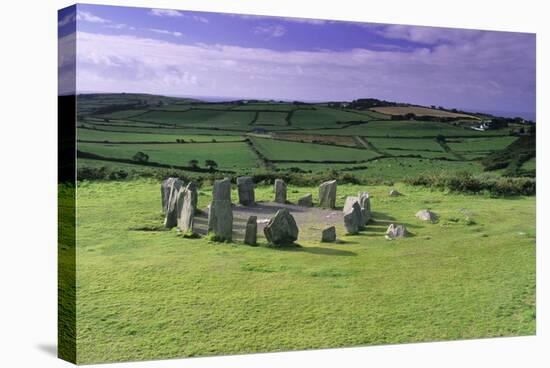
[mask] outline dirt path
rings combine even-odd
[[[257,216],[258,220],[258,238],[264,238],[263,230],[268,222],[276,213],[280,209],[287,208],[294,217],[300,230],[299,236],[299,240],[320,240],[322,229],[329,226],[336,226],[337,230],[337,234],[342,234],[343,228],[343,214],[341,210],[337,209],[335,210],[323,209],[316,207],[302,207],[291,204],[283,204],[271,202],[260,202],[255,206],[250,206],[233,205],[233,215],[234,219],[233,223],[234,235],[234,240],[242,240],[244,237],[244,233],[247,220],[251,216]],[[207,232],[207,225],[208,209],[204,209],[202,214],[195,217],[194,231],[204,236]]]

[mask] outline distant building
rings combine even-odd
[[[471,128],[474,130],[481,131],[485,131],[489,129],[492,122],[491,120],[484,120],[477,126],[472,126]]]

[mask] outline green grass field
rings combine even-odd
[[[535,197],[507,199],[451,194],[397,184],[402,197],[387,197],[388,187],[339,185],[337,205],[342,206],[344,197],[365,189],[370,192],[375,222],[359,235],[351,236],[338,235],[344,244],[323,244],[316,241],[298,241],[301,247],[277,249],[266,247],[262,238],[260,247],[250,247],[238,243],[226,244],[212,243],[205,239],[186,239],[178,237],[175,231],[141,231],[132,229],[158,227],[161,223],[159,181],[141,180],[120,182],[82,182],[77,189],[77,323],[77,363],[86,363],[320,348],[504,336],[530,335],[535,333]],[[395,241],[384,240],[383,234],[389,222],[405,223],[415,236]],[[422,223],[413,216],[421,208],[430,208],[441,216],[437,224]],[[289,186],[290,201],[306,191],[316,192],[316,188],[296,188]],[[206,206],[211,188],[202,187],[199,196],[199,207]],[[256,198],[264,200],[272,197],[271,187],[259,187]]]
[[[242,111],[220,111],[213,109],[208,110],[191,110],[183,112],[177,111],[150,111],[135,118],[132,120],[140,121],[166,123],[178,125],[218,127],[221,128],[239,128],[243,129],[248,127],[254,116],[254,112]]]
[[[198,142],[212,142],[212,140],[219,141],[229,141],[242,140],[243,138],[237,136],[223,135],[207,135],[185,134],[178,135],[170,134],[165,134],[121,132],[114,131],[110,132],[86,129],[78,129],[78,140],[98,141],[121,142],[176,142],[176,139],[183,139],[188,143],[193,141]]]
[[[370,159],[374,157],[378,156],[375,152],[363,149],[342,147],[318,144],[294,142],[259,138],[250,138],[263,155],[272,160],[289,160],[298,161],[302,160],[325,161],[361,161]]]
[[[238,142],[223,142],[212,144],[205,143],[167,144],[114,144],[92,143],[78,143],[79,150],[105,157],[124,159],[131,159],[133,155],[139,151],[149,155],[149,161],[164,164],[180,166],[187,166],[189,161],[193,159],[198,160],[201,167],[205,160],[214,160],[219,165],[218,168],[227,170],[236,169],[241,169],[244,167],[252,168],[258,165],[256,156],[248,147],[246,143]]]

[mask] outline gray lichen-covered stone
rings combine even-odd
[[[297,204],[299,205],[297,206],[308,207],[312,207],[313,205],[313,201],[311,192],[299,198]]]
[[[268,242],[275,245],[279,245],[290,244],[297,240],[299,232],[297,225],[294,218],[286,208],[284,208],[279,210],[276,214],[268,223],[264,229],[264,234]]]
[[[419,219],[424,221],[428,221],[433,223],[437,221],[437,215],[433,212],[429,210],[420,210],[422,211],[418,211],[415,216]]]
[[[169,201],[170,193],[172,186],[176,186],[176,190],[179,190],[184,184],[185,183],[178,178],[172,177],[170,177],[162,181],[160,190],[161,192],[161,204],[163,213],[166,213]]]
[[[389,191],[389,196],[393,196],[394,197],[403,195],[401,193],[394,189],[393,189]]]
[[[193,181],[190,181],[185,188],[187,190],[191,192],[190,196],[191,204],[193,210],[193,214],[197,212],[198,197],[198,193],[197,188],[198,188],[197,184]]]
[[[400,225],[390,224],[387,230],[385,235],[387,239],[392,239],[406,237],[408,233],[407,229],[404,225]]]
[[[333,180],[322,183],[319,187],[319,206],[323,208],[329,208],[334,209],[336,205],[336,195],[337,185],[336,180]]]
[[[250,216],[247,222],[245,232],[244,242],[245,244],[254,246],[257,245],[257,217],[255,216]]]
[[[287,186],[285,182],[281,179],[276,179],[274,184],[275,200],[276,203],[282,203],[282,204],[286,203],[287,199]]]
[[[362,216],[362,226],[366,226],[371,219],[372,215],[371,214],[371,209],[370,198],[368,192],[359,192],[358,195],[358,201],[361,208]]]
[[[197,193],[193,184],[189,183],[185,189],[179,191],[177,204],[178,208],[178,212],[177,225],[180,230],[184,232],[188,232],[192,231],[193,227],[194,218],[197,199]]]
[[[172,185],[170,189],[165,216],[164,225],[165,228],[170,229],[178,225],[178,199],[180,191],[184,191],[184,188],[179,187],[179,189],[177,185]]]
[[[215,180],[213,187],[213,201],[218,200],[226,200],[230,201],[231,199],[231,183],[229,178],[225,178],[221,180]]]
[[[336,240],[336,230],[334,226],[332,226],[323,230],[322,233],[321,241],[324,242],[335,242]]]
[[[348,234],[357,234],[361,227],[362,219],[361,208],[356,200],[350,200],[351,206],[347,206],[349,207],[344,210],[344,223],[346,230]],[[350,198],[355,198],[354,196]],[[348,200],[345,201],[348,202]]]
[[[223,241],[231,241],[232,239],[233,222],[232,203],[228,200],[213,200],[210,205],[208,220],[208,229],[216,238],[216,240]]]
[[[246,177],[237,177],[237,186],[239,199],[239,203],[246,206],[251,206],[255,204],[255,186],[252,177],[244,176]]]

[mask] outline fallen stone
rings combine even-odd
[[[396,190],[395,189],[392,189],[391,191],[390,189],[389,196],[401,196],[402,194]]]
[[[309,193],[303,196],[298,199],[298,206],[307,207],[312,207],[313,205],[312,195],[313,194]]]
[[[332,226],[327,228],[322,231],[322,235],[321,242],[335,242],[336,240],[336,230],[334,226]]]
[[[279,245],[290,244],[297,240],[299,232],[297,225],[294,218],[286,208],[284,208],[279,210],[273,218],[269,222],[264,229],[264,234],[268,242],[275,245]]]
[[[437,215],[433,212],[429,210],[420,210],[422,211],[418,211],[415,216],[419,219],[424,221],[428,221],[433,223],[437,221]]]
[[[344,212],[344,223],[346,230],[348,234],[357,234],[361,227],[362,219],[361,208],[358,202],[349,200],[352,202],[351,206],[347,208]]]
[[[162,181],[160,191],[161,189],[161,204],[163,213],[166,213],[169,201],[170,193],[172,186],[176,186],[176,189],[179,190],[184,184],[185,183],[178,178],[172,177],[170,177]]]
[[[244,176],[246,177],[237,177],[237,186],[239,199],[239,203],[246,206],[251,206],[255,205],[255,186],[252,177]]]
[[[257,217],[255,216],[250,216],[247,222],[245,232],[244,243],[250,245],[254,246],[257,245]]]
[[[233,222],[232,203],[228,200],[213,200],[210,205],[208,219],[208,227],[209,233],[212,233],[218,241],[231,241],[232,239]]]
[[[287,200],[287,186],[285,182],[281,179],[276,179],[274,184],[275,198],[275,202],[284,204]]]
[[[221,180],[215,180],[213,187],[213,201],[218,200],[226,200],[231,201],[231,183],[229,179],[230,178],[225,178]]]
[[[322,183],[319,187],[319,206],[323,208],[329,208],[334,209],[336,202],[336,195],[337,185],[336,180],[333,180]]]
[[[387,239],[392,239],[405,237],[408,235],[408,231],[404,225],[400,225],[390,224],[387,230],[385,235]]]

